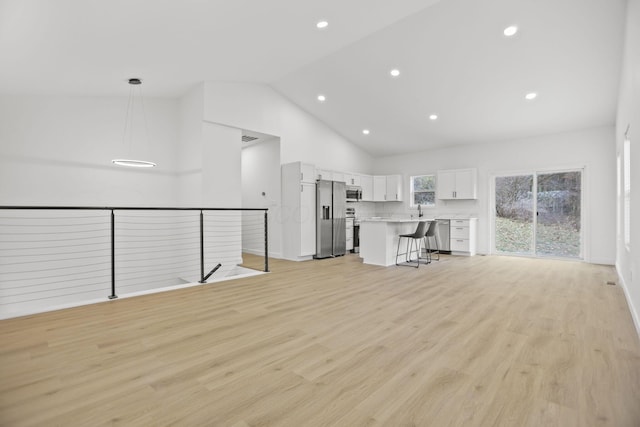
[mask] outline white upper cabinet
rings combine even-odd
[[[442,170],[437,172],[437,189],[438,199],[447,200],[458,199],[477,199],[477,169],[473,168],[470,169]]]
[[[345,173],[341,172],[333,171],[332,174],[332,180],[334,181],[345,182],[346,184],[345,177]]]
[[[438,171],[437,176],[437,191],[438,199],[455,199],[456,181],[456,171],[444,171]]]
[[[315,183],[316,178],[315,176],[316,172],[314,164],[308,164],[300,162],[294,162],[287,165],[287,172],[286,176],[291,180],[297,184],[300,183]]]
[[[361,186],[361,176],[356,174],[345,173],[344,175],[344,179],[347,186]]]
[[[386,201],[386,176],[373,176],[373,201]]]
[[[301,163],[301,182],[306,183],[315,183],[316,178],[315,175],[315,166],[311,164],[309,164]]]
[[[321,169],[316,169],[316,179],[319,180],[333,180],[333,172],[329,170]]]
[[[460,170],[456,175],[456,198],[461,199],[477,199],[477,169],[466,169],[464,170]]]
[[[373,180],[373,176],[367,175],[359,176],[360,181],[360,185],[362,189],[362,201],[374,201],[373,187],[374,189]]]
[[[402,201],[402,175],[390,175],[386,177],[386,201]]]
[[[372,201],[402,201],[402,175],[390,175],[388,176],[373,176],[373,197]],[[364,185],[363,188],[363,200],[367,200],[364,196]]]

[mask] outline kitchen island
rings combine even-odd
[[[360,256],[365,264],[385,266],[395,265],[396,255],[398,244],[399,234],[409,234],[415,232],[419,221],[432,221],[435,219],[429,218],[413,218],[411,219],[374,217],[360,220]],[[402,247],[401,252],[406,251]],[[404,256],[400,258],[404,260]]]

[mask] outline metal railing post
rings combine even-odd
[[[200,277],[203,282],[204,280],[204,245],[204,221],[203,212],[204,211],[200,210]]]
[[[115,218],[114,211],[115,210],[111,209],[111,295],[108,296],[109,299],[113,299],[117,298],[115,290]]]
[[[264,250],[265,254],[265,261],[264,272],[269,272],[268,255],[268,213],[265,209],[264,216],[264,242],[265,246]]]

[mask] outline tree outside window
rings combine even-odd
[[[435,207],[436,191],[436,180],[435,175],[420,175],[420,176],[411,176],[411,206],[414,207],[420,205],[427,207]]]

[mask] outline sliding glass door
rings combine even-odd
[[[496,253],[565,258],[581,258],[582,171],[577,169],[557,172],[540,172],[520,175],[496,176],[494,184],[494,199],[495,203],[493,237]]]
[[[534,219],[533,214],[534,208],[533,189],[534,175],[517,175],[509,176],[495,177],[495,242],[496,252],[529,255],[534,254]]]

